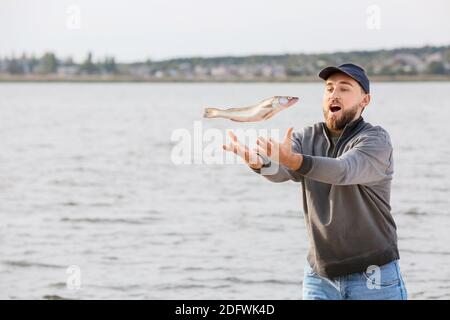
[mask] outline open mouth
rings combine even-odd
[[[330,107],[330,111],[333,113],[335,113],[341,110],[341,107],[337,105],[331,105]]]

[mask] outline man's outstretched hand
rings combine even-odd
[[[250,150],[247,146],[240,143],[235,135],[230,131],[227,132],[231,139],[231,143],[228,145],[223,145],[223,149],[234,153],[241,157],[251,168],[260,169],[263,165],[259,156],[258,153],[267,157],[276,162],[293,170],[299,169],[303,160],[303,155],[292,152],[292,135],[293,129],[291,126],[287,131],[282,142],[280,143],[270,138],[268,140],[260,136],[257,141],[257,148]]]
[[[255,151],[258,153],[266,156],[272,160],[277,162],[282,165],[292,170],[298,170],[301,165],[303,160],[303,156],[298,153],[294,153],[292,150],[292,135],[293,129],[291,126],[287,131],[284,138],[282,142],[278,142],[271,138],[268,140],[262,137],[258,137],[257,144],[258,146]]]
[[[231,143],[227,145],[223,144],[223,149],[234,153],[241,157],[251,168],[256,169],[260,169],[263,165],[260,158],[254,150],[250,150],[247,146],[240,143],[237,138],[232,131],[228,131],[228,134],[231,139]]]

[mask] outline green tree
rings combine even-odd
[[[102,68],[106,73],[114,74],[117,73],[117,66],[114,57],[106,57],[103,63]]]
[[[444,64],[440,61],[434,61],[430,63],[429,63],[426,70],[428,74],[436,74],[441,75],[446,73],[446,70]]]
[[[53,53],[49,52],[48,52],[43,55],[39,61],[38,70],[39,73],[45,74],[56,73],[58,64],[56,57]]]
[[[92,53],[90,52],[88,52],[88,54],[85,60],[81,65],[80,67],[80,71],[81,73],[90,74],[94,74],[98,72],[98,68],[97,67],[92,61]]]
[[[19,60],[14,57],[10,58],[12,59],[6,61],[7,63],[7,67],[6,69],[9,74],[23,74],[23,68],[19,61]]]
[[[30,72],[33,73],[35,72],[39,64],[39,59],[38,59],[33,55],[31,55],[28,59],[29,66],[30,68]]]

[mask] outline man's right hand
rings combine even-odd
[[[250,167],[254,169],[261,169],[263,164],[260,157],[254,150],[250,150],[247,146],[240,143],[237,138],[232,131],[228,131],[228,134],[231,139],[230,145],[223,145],[223,149],[234,153],[242,158]]]

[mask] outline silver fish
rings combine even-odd
[[[204,115],[205,118],[224,118],[240,122],[253,122],[266,120],[272,117],[277,113],[295,104],[299,99],[298,97],[282,96],[275,96],[266,99],[255,105],[246,107],[232,108],[224,110],[216,108],[205,108]]]

